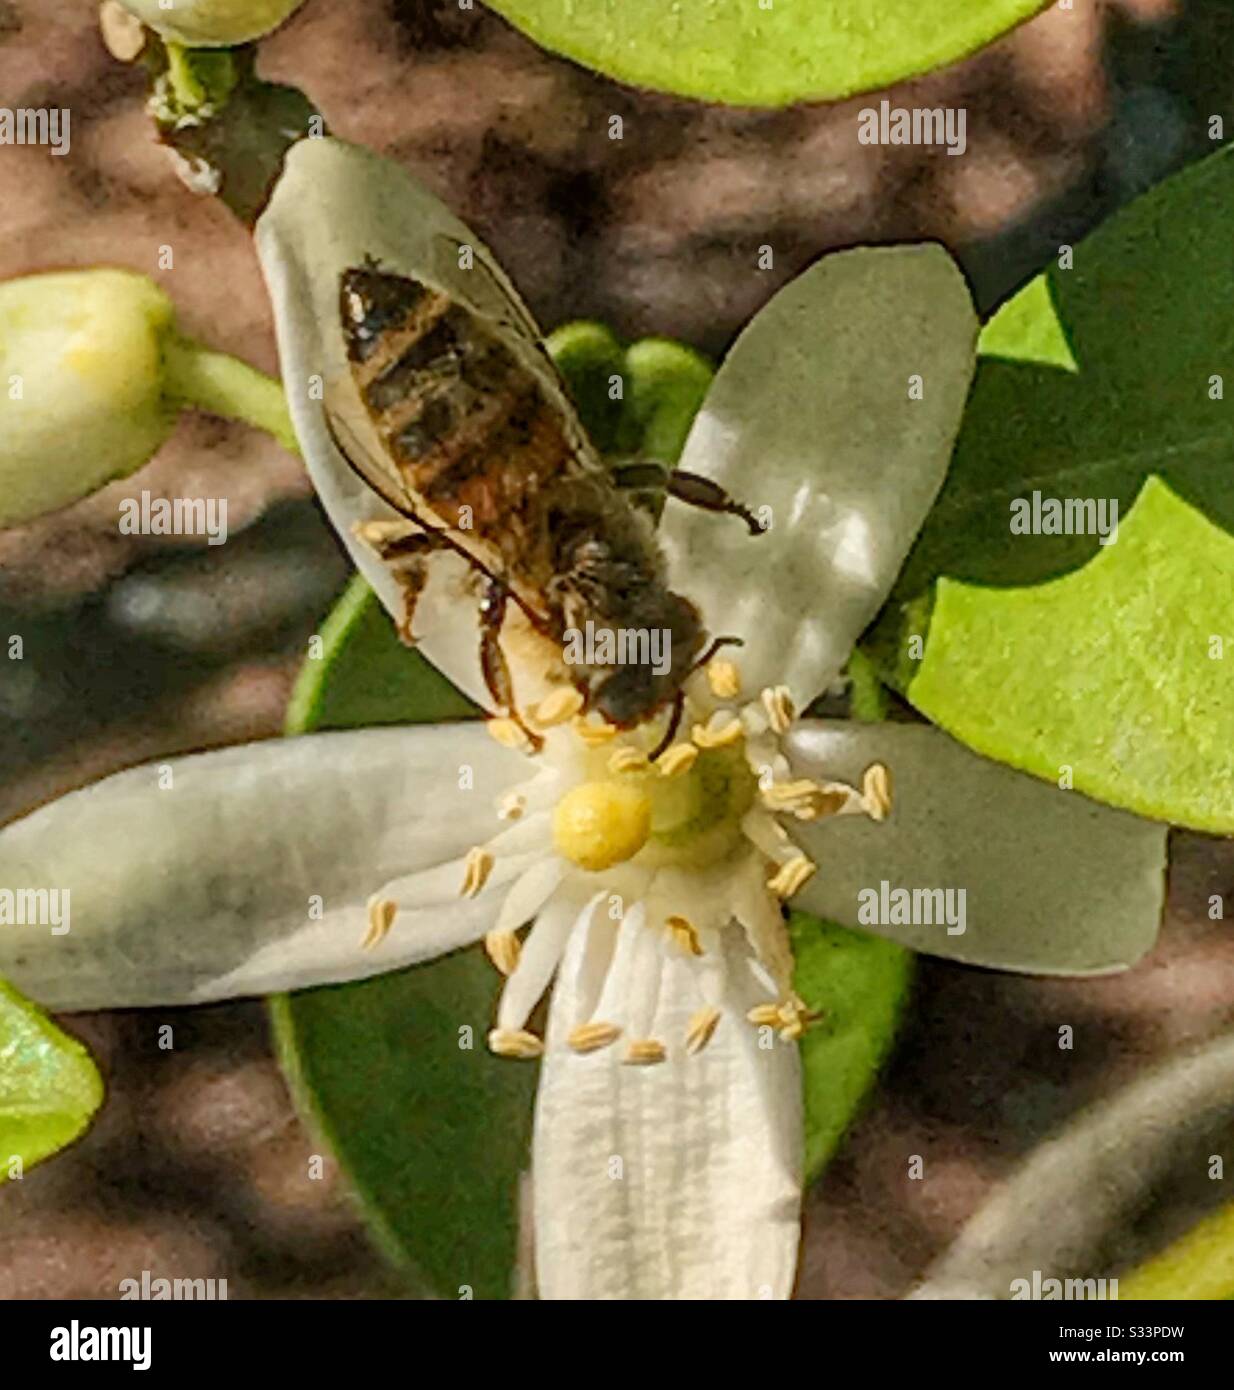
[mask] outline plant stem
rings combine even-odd
[[[185,338],[173,338],[164,349],[168,393],[185,404],[224,418],[243,421],[269,434],[292,453],[299,452],[281,384],[243,361]]]
[[[1201,1222],[1176,1242],[1119,1281],[1119,1300],[1222,1300],[1234,1297],[1234,1205],[1227,1205]]]
[[[192,51],[181,44],[168,41],[166,45],[168,82],[179,106],[184,112],[193,111],[204,103],[207,97],[206,88],[196,74],[191,58]]]

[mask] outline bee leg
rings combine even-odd
[[[744,521],[752,535],[764,535],[764,528],[756,516],[742,504],[730,496],[726,490],[712,480],[690,472],[676,469],[668,473],[666,487],[669,496],[705,510],[736,516]]]
[[[356,525],[355,534],[367,543],[391,570],[400,586],[403,599],[403,616],[398,625],[399,638],[407,645],[415,646],[412,624],[417,603],[428,579],[427,559],[430,554],[447,548],[438,537],[407,522],[375,521]]]
[[[751,511],[733,498],[717,483],[700,475],[678,469],[669,469],[658,463],[644,461],[619,466],[613,470],[613,480],[620,489],[638,492],[660,491],[675,499],[705,510],[737,516],[744,521],[753,535],[763,534],[763,527]]]
[[[479,607],[481,632],[480,657],[481,671],[487,688],[498,708],[506,711],[508,716],[524,734],[535,752],[543,746],[543,739],[527,728],[516,709],[511,673],[499,639],[511,593],[507,586],[499,579],[493,578],[487,582]]]

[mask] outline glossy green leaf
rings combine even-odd
[[[4,982],[0,980],[0,1183],[24,1172],[80,1137],[103,1098],[103,1084],[92,1058],[82,1044],[64,1033],[39,1009]]]
[[[499,979],[478,947],[431,963],[357,984],[300,992],[271,1002],[281,1059],[303,1108],[336,1153],[362,1202],[366,1217],[387,1255],[440,1296],[457,1298],[468,1287],[476,1298],[507,1297],[515,1261],[519,1175],[526,1168],[536,1068],[492,1057],[484,1044]],[[461,717],[471,708],[421,657],[403,647],[368,586],[356,578],[323,628],[323,657],[307,663],[289,709],[288,732]]]
[[[983,331],[979,367],[949,477],[869,646],[884,673],[932,720],[987,755],[1055,781],[1071,767],[1074,787],[1102,800],[1178,824],[1227,833],[1234,830],[1234,793],[1229,792],[1234,729],[1234,689],[1223,648],[1234,640],[1233,527],[1234,403],[1225,397],[1234,374],[1234,273],[1228,253],[1230,207],[1234,206],[1234,159],[1227,149],[1159,186],[1074,248],[1074,268],[1051,267],[1004,306]],[[1118,538],[1103,547],[1096,534],[1012,534],[1012,503],[1056,498],[1118,507]]]
[[[797,911],[789,920],[796,963],[794,985],[809,1008],[820,1016],[801,1041],[805,1111],[805,1168],[808,1182],[820,1174],[867,1097],[892,1046],[909,993],[914,967],[913,952],[888,941],[837,926]]]
[[[791,0],[488,0],[491,6],[543,46],[621,81],[694,97],[742,105],[783,105],[802,100],[828,100],[887,85],[961,58],[1045,7],[1049,0]]]
[[[1027,589],[995,590],[940,580],[924,659],[909,687],[910,698],[924,713],[978,751],[1056,782],[1070,774],[1074,786],[1099,800],[1126,807],[1147,817],[1219,833],[1234,832],[1234,693],[1229,676],[1234,649],[1234,540],[1153,478],[1120,529],[1119,541],[1073,575]]]

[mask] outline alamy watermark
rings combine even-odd
[[[624,665],[648,665],[656,675],[666,675],[671,667],[671,629],[597,628],[590,619],[582,630],[568,627],[564,634],[564,660],[566,664],[605,667]]]
[[[1009,1288],[1012,1300],[1083,1300],[1087,1301],[1104,1300],[1109,1301],[1118,1299],[1118,1279],[1094,1278],[1083,1279],[1044,1277],[1040,1270],[1033,1270],[1031,1278],[1018,1278],[1011,1281]]]
[[[1012,534],[1069,535],[1098,535],[1101,546],[1112,544],[1118,539],[1118,499],[1071,498],[1065,499],[1044,496],[1036,489],[1029,498],[1019,497],[1010,502],[1010,530]]]
[[[911,925],[946,925],[947,935],[962,935],[966,930],[966,889],[891,888],[889,881],[882,880],[877,888],[864,888],[858,891],[858,923],[870,926]]]
[[[70,889],[0,889],[0,926],[49,926],[52,935],[62,935],[70,932]]]
[[[0,108],[0,145],[49,145],[52,155],[63,156],[69,152],[71,116],[67,108]]]
[[[227,498],[175,498],[155,497],[147,490],[143,490],[139,497],[122,499],[119,503],[119,529],[122,534],[205,536],[209,545],[220,545],[227,540]]]
[[[66,1326],[52,1327],[49,1355],[52,1361],[119,1361],[132,1363],[132,1369],[140,1371],[149,1370],[152,1359],[152,1329],[148,1327],[96,1327],[83,1324],[75,1318]]]
[[[888,100],[883,99],[878,108],[870,107],[862,109],[858,116],[858,142],[865,145],[944,145],[949,156],[963,155],[967,145],[966,133],[967,113],[965,108],[893,108]]]
[[[133,1277],[122,1279],[117,1287],[122,1301],[132,1300],[155,1301],[224,1301],[228,1298],[226,1278],[219,1279],[209,1278],[189,1279],[154,1277],[149,1270],[143,1270],[139,1279]]]

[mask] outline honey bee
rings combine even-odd
[[[666,747],[680,717],[683,683],[711,654],[700,614],[689,600],[669,587],[651,515],[634,502],[656,488],[696,505],[740,516],[755,534],[762,531],[756,519],[709,480],[642,461],[611,471],[588,440],[527,311],[476,261],[470,273],[481,277],[491,314],[426,281],[390,272],[368,257],[340,273],[339,310],[351,383],[377,448],[366,448],[327,401],[327,423],[343,457],[407,522],[366,536],[398,576],[406,603],[401,635],[411,643],[416,601],[426,582],[428,556],[446,549],[462,555],[471,568],[481,616],[480,665],[491,698],[536,741],[521,720],[501,636],[511,602],[518,607],[532,629],[561,651],[570,631],[656,630],[667,634],[669,659],[659,674],[649,664],[570,665],[567,677],[605,721],[625,730],[674,705]]]

